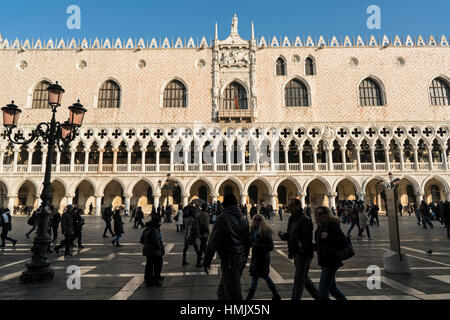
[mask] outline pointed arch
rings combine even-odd
[[[292,78],[285,83],[283,87],[283,95],[285,107],[307,107],[311,106],[311,91],[309,86],[307,82],[302,78],[297,76]]]
[[[186,190],[190,191],[192,187],[196,182],[201,181],[205,182],[209,188],[211,192],[214,192],[215,189],[211,182],[205,177],[199,176],[198,176],[194,178],[186,185]]]
[[[258,180],[262,181],[266,186],[270,195],[274,193],[274,191],[271,185],[265,177],[260,176],[258,177],[254,177],[249,180],[245,185],[244,190],[246,194],[248,194],[248,190],[252,183]]]
[[[325,186],[327,190],[327,193],[331,193],[331,186],[329,182],[324,178],[320,176],[314,176],[312,177],[311,177],[306,181],[304,185],[303,190],[307,190],[307,189],[309,185],[312,181],[317,180],[321,181]]]
[[[280,56],[276,61],[276,75],[279,76],[283,76],[287,74],[286,65],[286,59],[282,56]]]
[[[438,76],[431,81],[429,85],[429,92],[430,104],[433,106],[450,106],[450,89],[449,80],[443,76]]]
[[[146,177],[142,176],[137,179],[136,179],[131,182],[126,190],[126,193],[129,194],[133,194],[133,191],[135,187],[139,182],[143,181],[149,184],[153,192],[157,191],[156,190],[154,183],[149,179]]]
[[[308,56],[305,60],[305,75],[315,75],[317,74],[316,69],[316,65],[315,58],[311,56]]]
[[[333,187],[332,188],[333,192],[335,191],[340,182],[341,182],[344,180],[349,180],[354,186],[357,194],[362,193],[362,191],[361,187],[359,183],[356,179],[351,176],[341,176],[333,183]]]
[[[238,179],[233,176],[225,176],[217,183],[214,189],[214,193],[217,194],[219,194],[219,190],[222,184],[229,180],[232,181],[238,186],[240,194],[243,194],[244,189],[241,183]]]
[[[76,190],[84,181],[90,184],[95,192],[97,189],[96,183],[91,178],[87,177],[83,177],[82,179],[74,182],[70,187],[68,193],[71,194],[75,194]]]
[[[435,175],[431,175],[424,179],[420,187],[420,191],[421,193],[425,193],[425,187],[428,182],[433,179],[435,179],[439,181],[444,187],[445,189],[444,193],[450,193],[450,187],[448,183],[443,177]]]
[[[278,188],[281,184],[282,183],[287,180],[292,182],[293,183],[294,183],[297,188],[298,192],[298,194],[302,194],[303,192],[302,186],[301,186],[300,182],[293,177],[291,176],[285,176],[278,179],[273,188],[273,190],[278,190]]]
[[[163,87],[161,94],[161,104],[163,108],[187,108],[188,104],[188,87],[184,81],[180,78],[176,77],[166,82]]]
[[[111,182],[115,181],[120,184],[124,193],[127,189],[125,185],[121,179],[120,178],[114,177],[114,178],[107,180],[100,185],[97,191],[97,194],[104,194],[104,192],[106,188]]]
[[[364,107],[365,106],[384,106],[387,104],[386,99],[386,95],[384,86],[382,82],[377,78],[373,76],[368,76],[359,82],[358,89],[359,105]]]
[[[94,105],[93,103],[94,108],[120,108],[122,99],[122,88],[118,80],[112,78],[108,78],[108,79],[102,82],[97,88],[96,92],[94,96]]]

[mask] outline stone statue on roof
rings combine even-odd
[[[234,16],[232,20],[231,30],[231,34],[234,35],[234,34],[238,34],[238,19],[236,14],[234,14]]]

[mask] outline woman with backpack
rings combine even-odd
[[[198,223],[195,210],[193,206],[189,205],[187,208],[186,216],[183,220],[185,225],[185,240],[184,244],[185,244],[183,252],[183,258],[182,265],[185,266],[189,264],[186,260],[186,257],[189,246],[191,245],[194,247],[197,257],[199,253],[197,242],[198,236]]]
[[[246,300],[252,300],[257,288],[259,278],[263,278],[266,282],[273,295],[273,300],[282,300],[277,290],[273,281],[270,277],[270,253],[274,248],[274,244],[272,235],[273,231],[267,223],[265,218],[260,214],[256,214],[253,218],[250,229],[252,237],[252,256],[250,266],[250,274],[252,279],[250,288]]]
[[[338,254],[338,252],[347,246],[347,241],[340,227],[340,220],[331,214],[329,208],[321,206],[317,208],[315,214],[318,227],[315,233],[315,246],[318,256],[318,264],[321,268],[321,272],[319,288],[319,300],[329,300],[329,293],[338,300],[347,300],[344,294],[337,288],[336,281],[336,274],[339,268],[343,266],[341,259]]]

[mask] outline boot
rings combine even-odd
[[[269,288],[273,295],[272,300],[277,301],[281,301],[281,297],[278,292],[275,286],[275,285],[271,286]]]
[[[246,301],[248,301],[252,300],[255,294],[255,290],[251,289],[250,288],[247,296]]]

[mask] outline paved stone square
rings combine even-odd
[[[125,231],[121,248],[112,247],[109,239],[102,239],[104,223],[99,217],[86,217],[86,224],[83,234],[84,249],[79,251],[75,248],[73,257],[65,258],[61,255],[49,254],[50,260],[56,274],[55,279],[49,283],[38,285],[24,285],[19,282],[19,278],[31,254],[32,238],[28,239],[24,235],[29,228],[24,217],[14,217],[11,236],[20,240],[14,249],[10,244],[0,251],[0,300],[38,299],[62,300],[214,300],[219,279],[220,261],[214,258],[210,275],[206,275],[201,268],[195,268],[196,256],[192,247],[188,254],[188,266],[182,267],[183,236],[176,232],[175,224],[162,224],[163,240],[166,246],[163,269],[164,280],[161,288],[146,288],[143,282],[145,257],[141,256],[142,247],[139,243],[141,230],[133,229],[128,217],[124,217]],[[346,262],[337,274],[338,286],[349,299],[423,299],[427,300],[442,299],[450,299],[450,241],[445,232],[436,221],[434,229],[425,230],[417,226],[415,217],[404,216],[399,218],[403,252],[411,258],[412,275],[392,275],[381,271],[381,290],[371,290],[367,289],[368,266],[375,265],[383,267],[383,254],[389,247],[387,220],[384,216],[380,218],[380,226],[370,228],[374,241],[368,241],[366,237],[359,241],[355,239],[357,230],[353,231],[353,242],[357,255]],[[271,275],[278,288],[283,299],[290,299],[293,280],[294,265],[287,257],[287,245],[275,236],[275,250],[271,253],[272,264]],[[67,268],[72,265],[80,266],[82,274],[81,290],[69,290],[66,285],[67,277]],[[261,281],[255,299],[271,299],[271,294],[263,280]],[[270,222],[275,233],[286,230],[287,216],[281,223],[277,217]],[[315,255],[309,276],[318,284],[320,273]],[[242,287],[244,295],[251,283],[247,267],[243,273]],[[304,299],[312,299],[305,290]],[[344,232],[350,225],[342,225]],[[426,253],[430,248],[434,252],[430,255]]]

